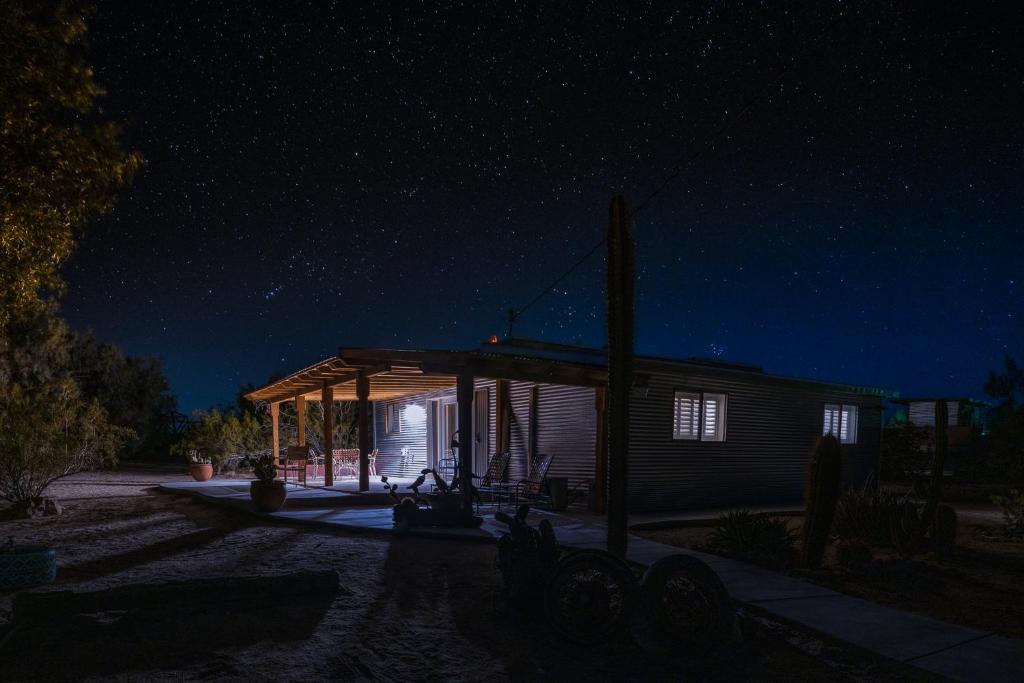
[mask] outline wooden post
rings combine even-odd
[[[608,376],[608,473],[609,481],[607,505],[608,525],[608,551],[621,559],[625,559],[627,542],[627,490],[629,434],[630,428],[629,404],[633,375],[634,296],[634,253],[631,212],[624,197],[616,196],[610,205],[607,244],[608,345],[609,349]]]
[[[360,372],[356,381],[356,393],[358,401],[358,434],[360,455],[359,460],[359,488],[361,492],[369,490],[369,447],[370,441],[369,400],[370,390],[369,377]]]
[[[275,402],[270,404],[271,424],[272,428],[271,439],[272,454],[275,467],[279,463],[279,426],[280,404]]]
[[[333,487],[333,422],[334,418],[333,411],[333,389],[326,380],[322,383],[321,402],[323,413],[323,438],[322,442],[324,463],[324,487]]]
[[[595,450],[595,475],[594,498],[591,502],[591,507],[594,512],[602,513],[606,512],[608,479],[607,478],[607,428],[606,389],[598,386],[595,391],[596,427]]]
[[[463,505],[468,514],[472,515],[472,495],[473,423],[474,377],[469,374],[460,374],[457,379],[457,386],[456,390],[457,398],[459,441],[459,462],[464,500]]]
[[[306,408],[304,396],[299,395],[295,399],[297,434],[297,446],[306,446],[305,429],[305,424]]]
[[[528,411],[528,419],[529,423],[528,428],[527,451],[527,472],[532,471],[532,466],[537,456],[538,413],[539,393],[539,386],[535,384],[530,387]]]
[[[511,424],[511,408],[509,391],[510,387],[508,380],[496,380],[495,387],[495,426],[497,443],[495,453],[503,453],[510,450]]]

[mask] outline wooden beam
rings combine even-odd
[[[333,387],[326,381],[322,385],[321,404],[323,415],[323,437],[324,483],[325,487],[333,486],[333,437],[334,417],[333,410],[334,406]]]
[[[280,404],[275,402],[270,404],[271,424],[272,428],[271,441],[272,454],[275,465],[279,464],[279,426]]]
[[[590,503],[591,509],[595,512],[602,513],[606,512],[607,496],[607,423],[606,400],[606,388],[600,387],[594,390],[595,396],[596,422],[595,457],[595,471],[594,498]]]
[[[456,394],[458,407],[459,451],[459,466],[461,472],[464,510],[472,516],[472,492],[473,484],[472,473],[473,451],[473,405],[475,389],[474,384],[474,377],[470,374],[458,375]]]
[[[369,402],[370,388],[369,377],[360,373],[356,381],[356,389],[358,404],[358,435],[360,456],[359,457],[359,490],[363,492],[369,490],[369,459],[370,427],[369,416],[370,406]]]
[[[305,430],[306,405],[304,396],[297,396],[295,399],[297,434],[297,445],[302,446],[306,445]]]
[[[527,472],[530,472],[537,456],[538,413],[539,395],[539,388],[536,384],[530,387],[529,397],[528,414],[527,464]]]

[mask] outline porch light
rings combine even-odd
[[[424,424],[426,420],[426,412],[423,406],[416,404],[410,404],[404,408],[403,412],[404,416],[404,421],[408,424]]]

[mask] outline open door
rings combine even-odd
[[[491,449],[489,441],[490,413],[489,408],[489,392],[488,388],[476,389],[474,394],[473,417],[474,421],[473,436],[473,472],[481,478],[486,473],[488,460]]]

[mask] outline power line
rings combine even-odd
[[[721,125],[706,139],[692,156],[676,166],[674,170],[645,197],[630,213],[630,218],[634,217],[651,203],[664,189],[683,174],[689,166],[702,157],[728,130],[734,123],[751,110],[758,101],[771,89],[780,82],[793,67],[807,57],[829,34],[843,16],[842,12],[832,19],[815,39],[808,43],[803,51],[793,56],[787,64],[767,83],[730,115],[726,116]],[[508,336],[512,335],[513,326],[523,314],[583,264],[606,243],[606,239],[602,238],[578,260],[527,303],[518,309],[508,309]]]

